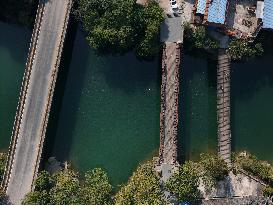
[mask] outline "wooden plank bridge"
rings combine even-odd
[[[219,49],[218,58],[217,81],[217,110],[218,132],[218,152],[221,158],[222,157],[230,166],[231,162],[231,138],[230,115],[230,58],[227,53],[226,49]]]

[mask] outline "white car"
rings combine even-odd
[[[178,9],[178,6],[176,0],[170,0],[172,10],[173,9]]]

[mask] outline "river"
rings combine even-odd
[[[0,101],[0,121],[1,125],[0,130],[0,151],[6,151],[9,145],[9,141],[11,134],[17,105],[18,101],[21,84],[21,80],[22,80],[28,51],[31,32],[27,29],[13,25],[4,24],[0,22]]]
[[[160,69],[158,58],[151,62],[138,61],[132,53],[122,56],[97,56],[87,44],[81,31],[77,28],[68,39],[70,43],[66,45],[53,102],[47,137],[47,142],[44,156],[53,156],[62,161],[66,160],[72,163],[72,166],[82,172],[95,167],[103,167],[108,173],[112,183],[116,185],[125,182],[139,163],[150,159],[158,154],[159,138],[160,84]],[[232,63],[231,99],[232,107],[232,140],[234,150],[246,149],[263,159],[273,161],[272,137],[273,131],[272,121],[273,113],[273,68],[273,56],[265,56],[242,63]],[[179,127],[180,159],[197,159],[201,152],[217,152],[216,101],[216,62],[208,59],[201,59],[184,54],[180,74],[180,96]],[[1,66],[0,81],[0,150],[7,150],[12,129],[31,34],[29,30],[17,26],[0,23],[0,62]]]

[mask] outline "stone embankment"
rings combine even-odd
[[[221,157],[229,164],[227,165],[231,165],[231,138],[230,115],[230,58],[227,53],[226,49],[219,49],[218,58],[217,81],[217,110],[218,132],[218,152],[220,156]]]
[[[168,42],[165,45],[163,49],[162,60],[162,74],[161,97],[161,102],[160,125],[160,144],[159,159],[160,163],[173,164],[177,163],[177,144],[178,122],[178,107],[179,85],[179,73],[181,53],[181,48],[180,44]]]
[[[8,155],[8,160],[2,184],[9,198],[9,203],[16,205],[20,204],[25,194],[34,189],[33,184],[38,172],[45,134],[53,95],[65,37],[67,26],[72,5],[72,0],[41,0],[37,12],[35,24],[31,41],[29,53],[27,61],[18,105],[14,125],[11,142]]]

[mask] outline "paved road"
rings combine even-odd
[[[42,131],[46,125],[45,123],[48,116],[46,114],[47,103],[51,93],[50,88],[53,84],[54,89],[53,73],[56,68],[55,65],[58,65],[57,61],[58,51],[61,44],[61,36],[65,23],[65,19],[69,5],[69,0],[44,0],[45,8],[43,18],[41,25],[41,30],[38,38],[38,42],[29,83],[25,105],[23,110],[22,121],[20,125],[20,129],[16,146],[13,163],[7,188],[7,194],[11,203],[15,205],[19,205],[25,194],[31,191],[32,184],[39,161],[40,153],[43,146],[39,146],[44,136]]]

